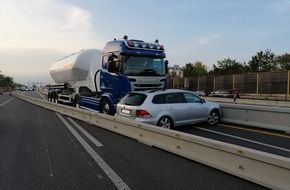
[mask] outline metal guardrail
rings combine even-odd
[[[144,143],[170,152],[201,163],[239,177],[253,182],[272,189],[276,189],[289,190],[290,184],[290,159],[288,158],[275,155],[255,150],[201,137],[187,134],[181,132],[160,128],[143,123],[139,123],[118,117],[109,116],[97,113],[57,104],[29,97],[24,95],[14,94],[14,96],[37,105],[60,113],[92,124],[114,132],[137,140]]]

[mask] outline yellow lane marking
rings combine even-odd
[[[240,127],[232,126],[231,125],[219,124],[221,126],[225,127],[238,129],[248,131],[259,133],[268,135],[281,137],[290,139],[290,136],[279,134],[277,134],[269,132],[259,130],[249,129],[244,128]]]

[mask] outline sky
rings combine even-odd
[[[290,53],[290,0],[244,0],[238,1],[226,0],[91,0],[0,0],[0,73],[14,78],[14,82],[25,84],[36,82],[45,84],[54,83],[49,74],[50,66],[59,59],[82,49],[95,48],[102,50],[106,42],[127,35],[133,39],[139,39],[149,42],[154,42],[156,38],[165,47],[166,57],[170,66],[177,65],[183,67],[187,63],[194,63],[199,60],[210,70],[217,61],[229,58],[241,62],[248,62],[257,52],[269,49],[277,55]]]

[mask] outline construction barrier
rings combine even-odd
[[[239,177],[269,188],[273,189],[290,190],[290,158],[284,157],[263,152],[206,138],[205,138],[172,130],[169,130],[146,124],[132,121],[119,117],[115,117],[62,105],[57,104],[29,97],[24,95],[14,94],[15,96],[19,98],[37,105],[68,116],[74,118],[84,121],[111,131],[137,140],[144,143],[170,152],[198,162],[220,170]]]

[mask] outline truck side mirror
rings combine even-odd
[[[118,73],[123,69],[121,68],[122,66],[121,64],[123,63],[119,60],[115,60],[113,61],[109,61],[109,65],[108,72],[113,73]]]
[[[165,60],[165,71],[167,75],[169,71],[168,66],[169,63],[168,60]]]
[[[111,61],[113,61],[119,57],[113,53],[109,56],[108,60]]]

